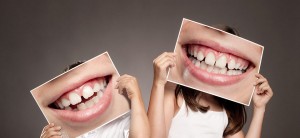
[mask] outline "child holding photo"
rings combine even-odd
[[[255,91],[253,95],[253,117],[248,131],[246,135],[241,131],[246,121],[246,114],[244,105],[239,104],[198,91],[179,85],[168,83],[166,79],[168,68],[172,68],[176,66],[175,62],[177,54],[165,52],[159,56],[153,61],[154,73],[154,77],[150,100],[148,112],[149,124],[150,122],[151,137],[156,138],[161,138],[170,137],[175,138],[192,137],[215,138],[241,138],[245,137],[250,138],[258,138],[261,136],[261,132],[265,109],[267,104],[273,95],[273,91],[268,83],[267,79],[260,74],[256,74],[257,80],[253,84],[255,87]],[[220,29],[236,35],[237,33],[234,29],[226,26],[218,28]]]
[[[142,98],[140,89],[136,78],[132,76],[126,74],[121,76],[117,79],[117,83],[114,89],[118,89],[119,93],[126,95],[129,99],[131,103],[131,111],[114,120],[103,126],[94,130],[92,135],[83,135],[79,137],[116,137],[121,138],[126,137],[135,138],[146,137],[144,138],[150,137],[150,132],[148,120],[144,106]],[[42,131],[41,138],[61,138],[61,137],[65,138],[70,137],[63,133],[63,128],[54,124],[55,123],[51,123],[44,127]],[[69,70],[84,62],[78,62],[69,66],[65,71]]]

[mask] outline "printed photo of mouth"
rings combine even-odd
[[[115,119],[119,116],[129,111],[130,109],[130,105],[127,97],[118,93],[118,90],[114,88],[117,78],[120,76],[107,52],[105,52],[75,67],[71,68],[67,71],[51,80],[31,90],[32,95],[37,103],[48,122],[49,123],[54,123],[57,125],[62,127],[62,131],[70,138],[76,137],[95,129]]]
[[[220,97],[246,105],[250,104],[251,99],[254,88],[252,84],[254,83],[255,79],[254,74],[259,72],[262,55],[263,51],[263,47],[257,44],[229,33],[224,30],[215,28],[192,21],[184,18],[182,24],[174,51],[176,54],[176,66],[170,70],[168,77],[168,81],[182,85],[204,92]]]
[[[102,114],[108,107],[111,101],[112,94],[111,93],[112,88],[111,87],[111,83],[109,83],[111,78],[110,76],[105,76],[107,77],[103,77],[90,80],[86,82],[80,86],[68,92],[64,93],[54,102],[49,105],[49,106],[57,115],[66,120],[68,120],[76,122],[86,121],[90,119],[92,119]]]

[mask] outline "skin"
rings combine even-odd
[[[135,77],[125,74],[117,79],[117,83],[115,87],[115,89],[117,89],[120,94],[124,94],[127,95],[131,102],[131,117],[129,135],[130,138],[142,138],[140,137],[149,138],[150,136],[150,132],[149,123],[146,112],[145,110],[143,101],[137,79]],[[61,128],[60,126],[56,126],[52,123],[44,127],[43,132],[42,130],[41,138],[57,138],[61,136],[61,131],[60,133]]]
[[[166,78],[168,69],[176,67],[176,54],[170,53],[165,52],[159,56],[153,61],[154,75],[153,83],[149,105],[148,112],[149,124],[150,122],[151,137],[155,138],[159,137],[164,138],[168,137],[168,135],[172,119],[176,114],[180,108],[182,101],[183,97],[179,95],[179,99],[176,99],[174,94],[175,85],[171,85],[167,84]],[[273,92],[266,78],[259,74],[255,74],[256,80],[251,83],[255,86],[255,91],[253,95],[253,111],[254,109],[253,116],[249,129],[246,135],[241,131],[229,136],[226,136],[226,138],[260,138],[265,109],[268,102],[271,98],[273,94]],[[199,100],[200,104],[206,106],[210,106],[210,110],[217,111],[222,111],[222,107],[219,105],[213,96],[206,94]],[[179,102],[176,105],[176,100]]]
[[[84,78],[94,78],[89,76],[101,77],[108,75],[112,75],[110,83],[114,86],[119,75],[109,58],[108,54],[104,54],[92,60],[87,62],[76,68],[56,78],[33,90],[32,89],[32,93],[36,100],[40,108],[46,117],[48,122],[51,122],[55,124],[55,126],[61,126],[64,132],[65,132],[71,137],[76,137],[97,127],[108,121],[109,121],[121,114],[127,112],[129,109],[130,111],[129,102],[124,95],[119,94],[117,89],[112,89],[112,98],[110,103],[107,109],[99,116],[93,119],[83,122],[74,122],[60,118],[51,108],[47,106],[52,103],[53,99],[62,93],[63,93],[66,88]]]
[[[168,79],[172,81],[180,84],[187,85],[202,91],[208,92],[208,93],[236,101],[246,105],[248,105],[250,101],[251,95],[253,91],[253,86],[249,85],[248,84],[256,80],[255,75],[258,71],[260,66],[260,60],[262,53],[263,48],[259,45],[230,34],[193,22],[184,19],[175,49],[175,53],[177,54],[175,62],[177,66],[171,69]],[[190,73],[185,64],[184,58],[187,56],[182,47],[182,46],[188,43],[188,44],[195,41],[210,42],[218,43],[222,47],[226,48],[239,53],[239,57],[248,61],[252,63],[254,68],[248,72],[248,76],[246,76],[241,80],[236,83],[228,85],[223,86],[205,82],[196,78],[193,74]],[[223,53],[228,53],[224,52],[220,51]]]

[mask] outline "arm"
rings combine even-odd
[[[62,135],[60,131],[61,129],[61,127],[59,126],[55,126],[54,123],[51,123],[47,125],[43,128],[40,138],[61,138],[61,134]]]
[[[154,73],[154,77],[153,84],[151,92],[149,105],[148,112],[148,117],[150,125],[151,135],[151,137],[156,138],[163,138],[167,137],[174,111],[174,97],[174,93],[165,93],[165,89],[167,70],[170,67],[174,67],[175,65],[175,58],[173,53],[163,53],[163,54],[156,58],[153,62]]]
[[[266,78],[265,78],[260,74],[256,74],[257,79],[258,78],[254,84],[255,88],[255,92],[253,95],[254,110],[253,111],[253,118],[252,118],[248,132],[246,136],[246,138],[259,138],[261,137],[261,133],[264,116],[266,106],[268,102],[271,98],[273,96],[273,92]],[[228,138],[244,138],[244,135],[242,131],[239,132],[231,136],[225,137]]]
[[[139,86],[136,78],[133,77],[128,75],[123,75],[117,80],[118,84],[117,83],[116,88],[118,88],[120,93],[121,93],[125,92],[128,96],[128,97],[131,101],[131,117],[129,135],[130,138],[142,138],[140,137],[146,138],[150,137],[150,131],[149,124],[144,105]]]

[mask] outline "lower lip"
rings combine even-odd
[[[84,110],[78,111],[60,110],[56,109],[52,109],[56,115],[64,120],[75,122],[85,122],[93,119],[96,118],[101,115],[106,111],[110,104],[112,97],[112,79],[108,84],[99,102],[97,103],[92,107]]]
[[[221,85],[219,86],[225,85],[229,85],[234,84],[240,81],[246,77],[249,72],[254,68],[251,66],[248,67],[247,71],[239,75],[232,75],[232,76],[220,74],[216,74],[208,72],[202,69],[196,67],[190,60],[186,55],[188,55],[187,54],[184,47],[183,49],[184,57],[184,61],[185,65],[190,73],[194,76],[199,80],[205,83],[213,85]]]

